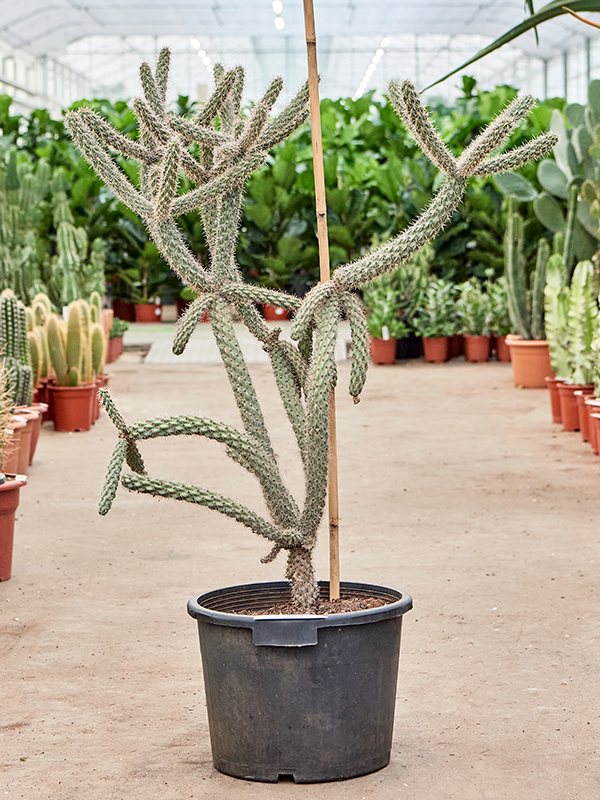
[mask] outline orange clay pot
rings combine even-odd
[[[554,376],[550,363],[547,340],[525,340],[518,336],[512,334],[506,337],[506,342],[509,348],[515,386],[526,388],[545,388],[546,384],[545,378]]]
[[[396,339],[390,339],[386,340],[373,337],[369,337],[370,349],[371,357],[374,364],[383,364],[387,365],[394,364],[396,351]]]
[[[27,481],[26,476],[21,476],[17,479],[7,475],[6,483],[0,484],[0,581],[7,581],[12,575],[12,562],[14,535],[15,512],[19,504],[21,486],[25,485]]]

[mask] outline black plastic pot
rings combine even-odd
[[[416,359],[423,355],[423,347],[421,337],[411,332],[408,336],[396,339],[396,360],[411,359]]]
[[[402,617],[412,606],[411,596],[389,588],[365,584],[342,582],[342,597],[365,595],[380,597],[391,604],[368,610],[325,616],[252,616],[233,613],[255,609],[290,600],[287,581],[229,587],[190,599],[187,611],[198,623],[214,767],[226,774],[256,781],[275,782],[282,778],[300,783],[340,780],[373,772],[388,765],[392,740]],[[328,597],[328,583],[320,582],[322,596]]]

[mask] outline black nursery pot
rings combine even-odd
[[[380,597],[389,605],[361,611],[325,616],[250,616],[235,613],[289,601],[289,586],[286,581],[230,587],[191,598],[187,612],[198,621],[213,761],[218,771],[240,778],[268,782],[284,779],[304,783],[340,780],[373,772],[388,765],[392,741],[402,617],[412,606],[411,596],[389,588],[366,584],[342,582],[341,597],[361,595]],[[329,583],[320,581],[321,596],[328,597]]]
[[[396,339],[396,360],[412,359],[416,359],[423,355],[423,349],[422,338],[411,332],[408,336]]]

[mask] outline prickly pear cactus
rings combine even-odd
[[[441,230],[459,204],[469,178],[510,170],[548,153],[556,142],[555,134],[546,134],[513,151],[493,155],[531,108],[532,98],[518,98],[456,158],[443,143],[411,83],[389,84],[390,100],[426,154],[446,176],[433,202],[410,227],[380,248],[354,262],[337,267],[331,279],[315,287],[302,301],[282,292],[244,283],[235,258],[244,183],[266,160],[269,150],[299,127],[308,116],[308,87],[303,86],[288,106],[274,118],[270,114],[283,85],[280,78],[274,80],[246,118],[240,111],[245,72],[239,67],[227,72],[219,64],[215,68],[216,91],[191,120],[167,112],[166,94],[170,54],[162,50],[154,73],[147,63],[140,68],[144,97],[134,101],[141,136],[137,142],[120,134],[91,109],[82,108],[68,114],[65,122],[84,156],[119,199],[143,219],[152,238],[170,266],[198,295],[180,322],[174,342],[174,352],[182,353],[202,313],[208,309],[213,332],[241,415],[243,430],[201,416],[168,417],[128,425],[105,390],[102,400],[120,435],[110,465],[99,511],[108,512],[120,483],[129,490],[183,500],[212,508],[239,521],[272,543],[264,562],[274,559],[282,550],[287,551],[287,575],[296,609],[312,610],[318,593],[311,556],[326,500],[328,461],[328,401],[337,380],[335,349],[340,314],[345,311],[351,327],[353,357],[349,391],[357,401],[366,377],[368,350],[366,320],[355,290],[406,261]],[[220,441],[236,464],[257,476],[271,517],[266,519],[228,497],[196,486],[150,477],[138,449],[138,441],[168,435],[197,435]],[[230,315],[230,303],[270,357],[276,383],[298,444],[305,472],[305,490],[298,502],[285,485]],[[204,267],[190,250],[175,219],[194,208],[200,213],[210,252],[210,266]],[[271,329],[257,312],[256,303],[269,302],[296,312],[291,331],[295,344],[279,340],[280,329]],[[140,189],[131,183],[112,157],[114,152],[140,161]],[[180,194],[180,174],[188,176],[195,188]],[[131,470],[122,475],[125,461]]]

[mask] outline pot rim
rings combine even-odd
[[[254,593],[269,589],[281,593],[281,599],[289,599],[289,583],[285,581],[276,581],[230,586],[193,596],[188,602],[187,609],[190,616],[207,623],[231,627],[239,627],[255,629],[257,622],[266,621],[272,624],[286,624],[311,620],[315,628],[366,624],[400,616],[409,611],[413,605],[411,596],[404,592],[388,587],[373,584],[344,581],[340,582],[340,589],[353,590],[357,593],[375,593],[387,598],[396,597],[395,601],[387,605],[351,612],[338,613],[327,615],[263,615],[253,616],[214,610],[201,604],[224,596],[224,593],[239,594],[242,600],[246,591],[249,601]],[[329,587],[329,581],[318,581],[319,588]]]

